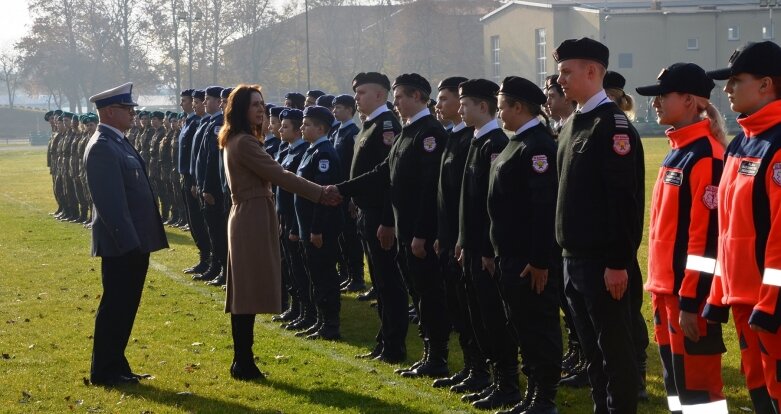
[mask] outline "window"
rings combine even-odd
[[[699,50],[699,38],[689,38],[687,42],[687,50]]]
[[[499,54],[500,50],[499,43],[499,36],[497,35],[495,36],[491,36],[490,41],[491,39],[492,60],[493,78],[496,83],[500,83],[500,63]]]
[[[732,26],[728,27],[728,40],[731,41],[736,41],[740,40],[739,26],[735,25],[736,26]]]
[[[775,25],[771,26],[767,25],[769,26],[763,26],[762,29],[762,39],[765,40],[770,40],[774,39],[774,26]]]
[[[547,64],[546,41],[546,33],[544,28],[535,29],[536,58],[536,69],[538,86],[544,87],[547,74]]]
[[[631,53],[619,53],[618,56],[618,67],[621,68],[632,68],[633,66],[633,54]]]

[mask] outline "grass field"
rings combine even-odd
[[[179,270],[192,264],[197,255],[189,235],[177,230],[167,230],[171,249],[153,254],[143,298],[127,354],[134,372],[152,373],[155,377],[136,386],[110,390],[84,384],[89,372],[94,314],[101,293],[99,259],[89,257],[90,233],[79,225],[60,223],[47,214],[55,209],[44,152],[40,149],[0,151],[0,381],[0,412],[211,413],[257,412],[264,413],[461,413],[478,412],[447,391],[432,389],[429,380],[407,380],[393,373],[394,366],[352,358],[372,345],[377,326],[376,312],[350,295],[343,296],[342,319],[344,341],[338,343],[305,341],[279,329],[266,314],[257,319],[255,353],[269,380],[264,384],[233,381],[227,372],[232,358],[228,316],[222,312],[224,292],[193,282]],[[733,328],[725,329],[728,352],[724,358],[725,389],[731,412],[745,412],[751,406],[739,372],[739,351]],[[651,401],[640,405],[639,413],[659,413],[667,411],[655,343],[649,346],[649,390]],[[588,390],[561,389],[558,401],[562,413],[591,413]],[[646,191],[650,194],[658,165],[667,150],[666,139],[645,140],[647,172]],[[420,342],[410,328],[408,351],[410,363],[420,356]],[[451,340],[451,370],[461,369],[461,357],[455,341]],[[650,329],[651,317],[647,299],[644,312]],[[641,267],[645,268],[646,246],[641,247]]]

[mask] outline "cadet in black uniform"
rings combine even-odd
[[[364,290],[366,286],[364,280],[364,254],[357,230],[355,205],[351,203],[344,203],[343,210],[345,217],[345,225],[339,238],[340,248],[340,267],[347,277],[345,281],[340,287],[343,292],[355,292]],[[337,123],[330,137],[340,158],[341,172],[341,182],[350,178],[350,169],[355,148],[355,136],[361,129],[352,121],[356,111],[355,99],[349,95],[340,95],[334,98],[332,112]],[[320,97],[318,102],[324,98]]]
[[[306,96],[304,102],[304,107],[307,107],[317,105],[317,99],[318,99],[322,96],[326,95],[326,93],[320,90],[314,89],[316,90],[311,90],[307,91]]]
[[[556,50],[554,57],[558,63],[559,79],[567,98],[578,101],[579,109],[560,131],[557,159],[559,182],[556,217],[556,238],[563,251],[564,260],[565,290],[588,364],[588,370],[595,413],[633,413],[637,411],[638,369],[635,357],[629,297],[626,293],[628,282],[627,270],[634,260],[642,219],[636,193],[641,183],[637,182],[638,170],[643,168],[639,139],[625,115],[606,95],[602,82],[608,63],[609,51],[603,44],[588,38],[566,40]]]
[[[324,94],[317,98],[315,105],[324,107],[333,113],[334,99],[336,98],[332,95],[328,94]],[[332,144],[334,143],[335,135],[338,131],[340,123],[341,122],[335,118],[327,135]]]
[[[279,118],[280,114],[286,107],[272,107],[268,109],[269,121],[269,133],[264,142],[264,148],[273,158],[277,153],[281,144],[281,140],[279,134],[279,130],[281,123]]]
[[[448,312],[453,328],[458,334],[464,360],[464,368],[450,377],[434,380],[433,387],[450,387],[456,393],[475,392],[483,389],[490,384],[490,376],[484,356],[475,342],[474,333],[470,317],[463,272],[455,256],[455,247],[458,236],[459,220],[459,203],[464,169],[474,130],[474,126],[466,126],[459,112],[460,105],[458,89],[459,84],[468,79],[464,77],[449,77],[440,82],[438,89],[437,113],[440,120],[452,124],[441,160],[437,200],[438,210],[437,218],[438,222],[437,239],[434,247],[437,252],[446,290]]]
[[[356,357],[362,358],[374,358],[391,363],[399,363],[406,359],[406,338],[409,324],[407,317],[408,295],[395,259],[397,248],[394,238],[394,217],[386,185],[353,196],[350,200],[357,207],[356,224],[368,262],[370,278],[377,297],[377,308],[380,320],[380,327],[376,336],[377,343],[371,351]],[[387,158],[396,136],[401,132],[401,125],[386,105],[391,83],[385,74],[369,72],[357,74],[352,81],[357,110],[366,117],[356,137],[349,178],[355,178],[373,170]]]
[[[296,92],[290,92],[285,95],[284,107],[303,110],[305,106],[306,97],[300,93]]]
[[[498,285],[494,277],[494,252],[489,235],[490,222],[487,210],[488,179],[491,163],[507,145],[508,137],[499,126],[496,118],[498,85],[485,79],[471,79],[459,85],[460,113],[466,125],[473,126],[475,130],[466,159],[460,197],[459,230],[455,253],[464,271],[470,316],[477,344],[492,366],[494,383],[481,392],[469,394],[464,398],[478,408],[489,409],[515,404],[521,399],[518,382],[518,360],[517,345],[509,333]]]
[[[200,231],[207,241],[209,262],[207,269],[203,272],[193,276],[193,280],[200,280],[205,281],[212,280],[221,270],[216,261],[208,230],[208,226],[204,214],[204,202],[202,193],[198,191],[197,159],[201,151],[202,143],[212,115],[209,111],[215,112],[217,108],[212,108],[208,110],[205,106],[206,98],[206,89],[194,92],[194,99],[197,103],[200,97],[199,105],[204,106],[204,114],[198,124],[194,134],[191,146],[190,163],[190,172],[192,179],[191,194],[196,198],[200,212],[200,222],[196,224],[202,227]],[[190,223],[191,227],[196,223]]]
[[[294,203],[300,229],[299,233],[305,247],[307,266],[311,280],[313,298],[317,311],[317,322],[301,333],[308,339],[317,339],[336,340],[340,339],[340,297],[338,275],[336,269],[336,263],[338,252],[338,236],[342,226],[342,210],[336,206],[331,207],[317,204],[295,194]],[[338,155],[326,135],[333,121],[333,115],[324,107],[312,106],[306,108],[303,113],[302,136],[309,144],[302,159],[297,172],[299,176],[321,185],[331,185],[339,182],[340,170]]]
[[[556,144],[548,126],[538,120],[547,97],[536,85],[527,79],[512,76],[504,79],[499,92],[499,112],[505,128],[515,132],[508,144],[492,163],[489,180],[488,207],[491,240],[496,257],[496,269],[504,304],[511,327],[523,354],[523,372],[528,376],[527,388],[523,401],[505,413],[548,414],[557,413],[555,399],[561,370],[562,342],[559,320],[560,279],[549,274],[555,245],[555,208],[557,193]]]
[[[401,372],[403,376],[414,377],[421,376],[440,377],[447,376],[448,341],[450,326],[446,311],[444,285],[433,247],[436,236],[436,204],[437,186],[441,156],[447,137],[446,131],[427,108],[431,87],[427,80],[417,73],[398,76],[393,85],[395,106],[407,121],[400,134],[394,141],[388,158],[373,170],[338,186],[338,191],[345,196],[358,195],[389,188],[395,221],[395,233],[399,243],[398,264],[420,316],[420,332],[426,352],[417,366]],[[391,244],[381,230],[377,233],[385,248]],[[387,210],[381,223],[388,224]]]

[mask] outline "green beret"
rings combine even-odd
[[[154,118],[161,119],[161,120],[165,118],[165,113],[161,111],[154,111],[151,113],[151,117]]]

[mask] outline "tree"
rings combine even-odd
[[[5,84],[8,97],[9,105],[13,110],[15,98],[17,88],[21,79],[20,72],[21,56],[14,49],[8,49],[0,52],[0,80]]]

